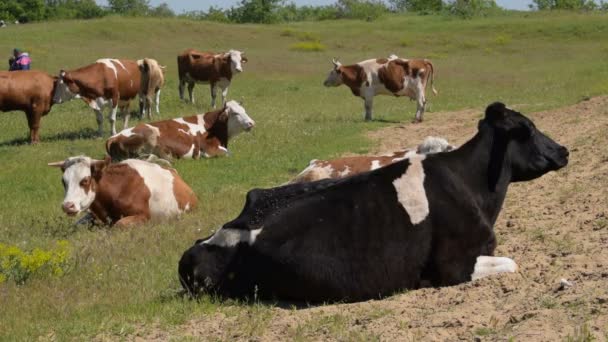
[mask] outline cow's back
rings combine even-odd
[[[215,71],[214,58],[215,60],[215,54],[211,52],[203,52],[192,49],[188,49],[178,56],[178,74],[180,79],[187,77],[197,81],[207,81],[214,79]]]
[[[28,110],[33,106],[38,107],[43,112],[48,112],[52,105],[52,94],[54,87],[54,78],[42,71],[30,70],[32,71],[24,71],[0,72],[0,110],[4,111],[17,110]]]

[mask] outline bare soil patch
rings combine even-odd
[[[495,276],[451,287],[410,291],[384,299],[352,304],[327,305],[302,309],[286,309],[262,304],[221,309],[216,313],[190,321],[170,332],[147,332],[137,334],[144,339],[165,339],[171,335],[206,340],[322,340],[453,341],[458,340],[507,341],[561,341],[570,338],[583,341],[592,336],[598,341],[608,340],[608,97],[598,97],[569,107],[530,114],[537,126],[571,151],[570,165],[562,171],[549,174],[535,181],[511,185],[505,204],[495,227],[498,240],[496,255],[512,257],[520,267],[519,273]],[[442,136],[457,146],[472,138],[484,108],[457,112],[431,113],[422,124],[402,124],[370,133],[369,137],[378,142],[372,152],[382,153],[416,145],[429,135]],[[571,282],[571,287],[559,288],[562,277]]]

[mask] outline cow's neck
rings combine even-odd
[[[502,163],[497,165],[501,165],[500,174],[496,182],[492,181],[491,172],[492,163],[500,163],[500,158],[491,159],[493,154],[496,156],[496,151],[493,152],[493,146],[496,139],[498,139],[490,127],[482,127],[478,133],[469,141],[457,150],[450,154],[454,156],[457,162],[453,165],[457,165],[461,168],[455,171],[460,174],[460,177],[471,190],[467,195],[471,195],[493,226],[497,218],[505,198],[511,178],[511,171],[508,165],[508,161],[505,154],[501,154]]]
[[[220,110],[206,113],[203,118],[205,123],[206,129],[206,133],[202,137],[204,140],[201,145],[202,146],[206,144],[205,140],[206,141],[213,140],[218,140],[222,146],[227,148],[228,144],[228,130],[227,119],[222,119],[221,116],[226,109],[225,108]]]
[[[225,78],[229,80],[231,80],[232,74],[231,62],[229,58],[227,61],[222,58],[216,58],[216,66],[218,73],[219,76],[220,74],[220,78]]]
[[[356,65],[351,65],[342,67],[342,82],[350,88],[352,93],[356,96],[360,96],[361,92],[361,87],[364,81],[364,75],[363,69],[360,65],[354,64]]]

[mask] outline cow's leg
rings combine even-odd
[[[130,216],[124,217],[119,220],[115,223],[115,226],[120,227],[131,227],[144,224],[144,223],[148,221],[148,218],[144,215],[133,215],[135,216]]]
[[[179,85],[178,87],[180,100],[184,101],[184,91],[185,81],[181,79],[179,81]]]
[[[505,273],[513,273],[518,270],[518,266],[512,259],[504,257],[483,256],[479,256],[476,261],[473,274],[471,275],[471,279],[474,280],[496,274]]]
[[[222,105],[225,105],[226,103],[226,99],[228,92],[228,88],[226,85],[226,87],[222,89]]]
[[[434,286],[450,286],[466,282],[471,280],[476,268],[478,261],[482,261],[479,265],[485,265],[483,258],[479,259],[480,256],[492,255],[496,246],[496,241],[494,233],[489,224],[467,225],[467,234],[463,235],[450,236],[442,236],[436,241],[428,268],[425,277],[430,279]]]
[[[195,85],[195,83],[194,82],[190,82],[188,85],[188,88],[189,96],[191,104],[194,104],[193,89]]]
[[[99,137],[103,137],[103,114],[101,109],[94,109],[96,116],[96,121],[98,125],[98,135]]]
[[[422,86],[421,82],[418,82],[418,85],[416,89],[416,93],[417,107],[416,116],[414,120],[414,122],[422,122],[423,120],[423,113],[424,115],[426,101],[424,89]]]
[[[211,107],[215,109],[217,91],[217,85],[214,83],[213,82],[210,86],[211,92]]]
[[[128,125],[130,117],[130,107],[127,103],[127,105],[122,107],[121,112],[123,114],[124,118],[124,122],[123,129],[127,129],[129,127]],[[113,134],[115,134],[114,132]]]
[[[365,104],[365,120],[367,121],[371,121],[372,119],[372,113],[373,99],[373,95],[369,94],[366,94],[364,98]]]
[[[156,114],[159,115],[160,113],[159,109],[160,97],[161,90],[162,89],[158,88],[155,93],[156,93],[155,104]],[[151,120],[151,117],[150,118]]]
[[[118,108],[118,105],[114,105],[116,106],[112,107],[109,119],[110,119],[111,127],[111,134],[114,135],[116,134],[116,125],[115,125]]]
[[[30,142],[31,144],[35,144],[39,143],[39,127],[41,118],[41,114],[39,113],[35,110],[31,111],[26,112],[27,122],[28,120],[28,126],[30,130]]]

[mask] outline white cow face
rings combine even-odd
[[[327,78],[324,82],[324,86],[329,87],[334,86],[339,86],[343,84],[342,75],[342,69],[341,71],[342,64],[334,58],[332,61],[334,67],[333,68],[329,73]]]
[[[94,160],[85,156],[79,156],[75,157],[71,157],[62,162],[49,163],[48,166],[60,167],[63,173],[62,178],[65,194],[61,209],[68,215],[73,216],[83,211],[88,209],[95,199],[96,189],[95,175],[99,174],[103,168],[107,164],[106,161]]]
[[[77,97],[77,92],[70,90],[70,85],[73,85],[73,81],[66,77],[66,72],[62,70],[60,73],[59,77],[55,82],[55,87],[53,95],[53,102],[59,104],[69,101],[76,97]]]
[[[249,131],[255,126],[255,122],[249,117],[245,110],[238,102],[232,100],[226,103],[226,112],[228,116],[228,120],[227,124],[228,128],[228,137],[232,137],[235,136],[243,131]]]
[[[247,58],[244,57],[244,52],[243,52],[236,50],[230,50],[230,51],[225,54],[230,58],[231,64],[231,68],[232,72],[237,72],[239,73],[243,71],[242,63],[243,64],[247,62]]]

